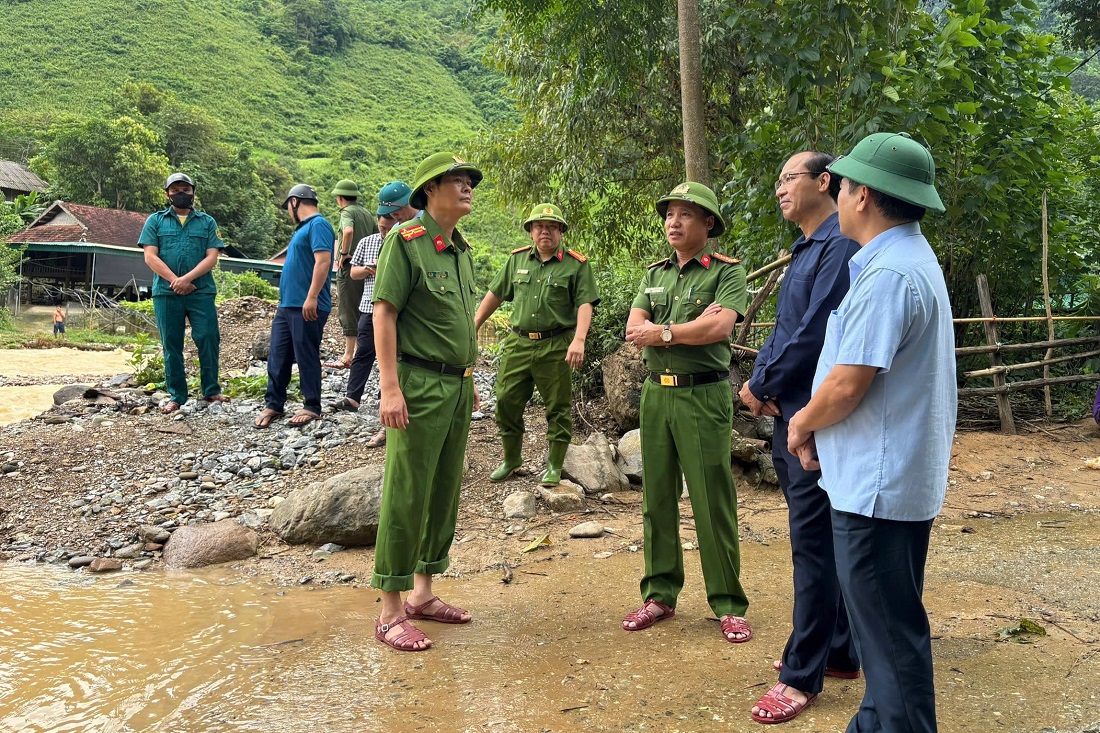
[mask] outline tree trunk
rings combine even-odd
[[[705,129],[705,114],[703,94],[701,58],[701,34],[698,9],[698,0],[677,0],[679,35],[680,73],[685,163],[687,180],[710,185],[709,167]]]

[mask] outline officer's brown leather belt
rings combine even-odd
[[[665,374],[657,372],[651,372],[649,377],[652,382],[668,387],[683,387],[696,386],[714,383],[728,378],[728,373],[716,372],[709,372],[690,374]]]
[[[405,354],[400,354],[397,359],[413,366],[438,373],[455,376],[470,377],[474,371],[474,367],[458,367],[449,365],[439,362],[427,360]]]
[[[540,340],[553,337],[565,333],[573,327],[561,327],[547,331],[539,332],[528,332],[512,326],[512,331],[521,336],[533,340]]]

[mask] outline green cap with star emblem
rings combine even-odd
[[[422,189],[430,182],[447,173],[458,171],[465,171],[469,173],[472,179],[472,184],[474,188],[481,182],[483,175],[480,170],[460,157],[448,152],[441,152],[432,155],[422,161],[416,169],[412,194],[409,201],[410,205],[419,209],[423,209],[428,201]]]
[[[661,218],[665,218],[670,201],[686,201],[698,205],[708,213],[714,216],[714,224],[708,232],[708,237],[716,237],[722,234],[726,228],[720,213],[716,195],[710,188],[700,183],[689,181],[676,186],[671,192],[656,202],[656,208]]]
[[[834,174],[911,204],[942,213],[945,208],[935,188],[935,164],[930,151],[906,133],[875,133],[866,137],[855,146],[850,154],[837,159],[827,169]]]
[[[528,217],[523,223],[523,227],[526,231],[530,232],[532,225],[537,221],[550,221],[560,223],[563,233],[568,230],[568,225],[559,207],[548,202],[535,205],[531,210]]]

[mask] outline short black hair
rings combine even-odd
[[[343,198],[350,203],[356,203],[357,201],[358,196],[349,196],[341,194],[342,199]]]
[[[811,173],[813,178],[816,179],[823,173],[829,173],[830,177],[829,182],[828,193],[835,203],[838,198],[840,187],[841,177],[827,170],[828,166],[832,164],[837,158],[829,153],[818,151],[809,151],[809,156],[806,162],[807,170]]]
[[[906,223],[922,220],[926,213],[926,208],[907,202],[874,189],[868,186],[872,203],[887,220],[898,223]],[[848,189],[849,193],[853,192],[856,186],[861,185],[848,178]]]

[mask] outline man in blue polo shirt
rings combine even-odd
[[[291,188],[282,205],[297,228],[289,244],[280,282],[280,302],[272,324],[268,364],[268,382],[265,397],[265,408],[255,420],[256,428],[266,428],[276,418],[283,414],[293,364],[297,362],[304,405],[288,422],[293,426],[301,426],[321,417],[321,380],[320,347],[323,331],[331,309],[331,267],[335,233],[329,222],[319,214],[317,193],[310,185],[298,184]]]
[[[945,211],[934,185],[935,164],[929,151],[905,134],[875,133],[858,143],[850,155],[837,160],[828,170],[844,179],[838,199],[840,231],[862,245],[850,262],[851,289],[830,317],[809,404],[790,419],[787,445],[807,469],[821,466],[821,484],[829,496],[837,572],[866,680],[865,697],[847,732],[931,733],[937,730],[930,629],[922,598],[924,574],[932,522],[943,506],[957,409],[954,339],[951,309],[943,272],[919,225],[927,209]]]

